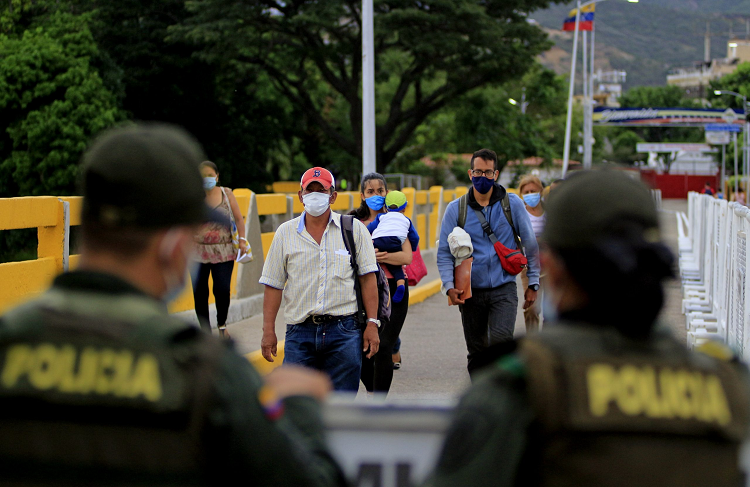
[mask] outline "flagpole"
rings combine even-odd
[[[568,168],[569,160],[571,129],[575,74],[577,53],[578,36],[581,10],[581,1],[577,0],[576,18],[575,23],[573,47],[572,51],[571,70],[566,124],[563,159],[562,178],[565,178]]]
[[[589,81],[590,85],[589,92],[590,97],[588,111],[588,135],[587,144],[584,145],[585,151],[587,150],[587,156],[589,163],[589,167],[590,169],[593,162],[592,154],[594,141],[593,134],[593,120],[594,98],[594,71],[595,49],[595,27],[596,23],[595,19],[592,23],[591,38],[590,48],[591,52],[590,73]]]
[[[585,28],[582,32],[582,82],[583,104],[583,114],[582,137],[583,147],[582,145],[583,167],[585,169],[589,169],[587,160],[586,159],[586,146],[588,135],[588,99],[589,95],[588,76],[588,67],[587,32]]]
[[[572,112],[572,104],[574,92],[575,66],[577,55],[577,45],[578,33],[580,29],[580,23],[581,9],[590,5],[598,3],[605,0],[589,0],[582,5],[581,0],[577,0],[572,62],[571,63],[571,72],[568,102],[568,110],[566,123],[565,144],[563,159],[563,170],[562,175],[563,179],[567,173],[569,162],[570,139]],[[594,87],[593,83],[594,73],[594,22],[592,19],[591,33],[591,74],[588,81],[589,85],[587,90],[590,97],[590,101],[584,95],[584,168],[590,168],[592,160],[593,132],[593,101]],[[631,3],[638,3],[640,0],[626,0]],[[584,63],[586,58],[586,53],[584,49]],[[748,144],[750,152],[750,140]],[[748,159],[750,162],[750,154]]]

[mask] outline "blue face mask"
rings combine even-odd
[[[472,182],[475,189],[481,194],[485,194],[489,192],[493,188],[494,184],[494,179],[487,178],[483,176],[478,177],[472,177]]]
[[[213,189],[216,185],[216,177],[204,177],[203,180],[203,184],[204,190],[208,190]]]
[[[529,194],[523,195],[523,199],[526,204],[530,207],[535,207],[539,204],[540,200],[540,193],[531,193]]]
[[[385,197],[379,195],[375,195],[365,199],[367,206],[373,210],[378,211],[382,209],[385,203]]]

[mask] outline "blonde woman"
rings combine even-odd
[[[521,178],[518,188],[519,192],[524,201],[525,208],[529,216],[535,236],[539,240],[546,221],[546,217],[544,208],[541,197],[544,186],[540,179],[534,175],[526,175]],[[541,318],[541,293],[535,303],[524,311],[525,324],[527,332],[534,332],[539,330]],[[528,288],[528,279],[525,268],[521,274],[523,289]],[[539,292],[542,292],[543,286],[543,273],[540,277],[540,283]]]

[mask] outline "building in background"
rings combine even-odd
[[[692,68],[679,68],[671,70],[667,77],[667,84],[685,89],[686,96],[699,99],[706,98],[706,92],[710,82],[733,72],[739,63],[750,61],[750,39],[731,38],[727,44],[727,54],[726,58],[710,59],[695,63]]]
[[[626,82],[627,74],[625,71],[620,71],[616,70],[603,72],[601,69],[594,75],[594,89],[593,98],[596,106],[604,106],[616,108],[620,107],[619,103],[619,99],[622,94],[622,85]]]

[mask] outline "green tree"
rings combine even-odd
[[[707,98],[711,101],[713,105],[721,107],[742,108],[742,99],[732,95],[715,95],[714,90],[722,90],[733,91],[750,98],[750,62],[746,62],[738,65],[735,71],[710,83],[710,87]]]
[[[28,28],[20,34],[0,35],[0,125],[5,129],[0,136],[0,195],[7,196],[52,194],[56,195],[71,194],[75,191],[77,164],[91,137],[120,120],[122,115],[117,108],[115,98],[105,86],[97,71],[91,64],[91,58],[97,54],[97,48],[88,26],[89,16],[66,13],[58,10],[36,17]]]
[[[645,159],[645,154],[639,153],[636,150],[637,144],[644,142],[635,132],[628,130],[622,130],[612,141],[612,154],[610,158],[617,162],[632,165],[637,162]]]
[[[266,73],[254,66],[239,64],[229,59],[223,64],[211,64],[194,56],[195,49],[191,44],[167,39],[169,26],[182,22],[189,16],[184,0],[71,0],[76,8],[94,13],[93,33],[101,53],[97,64],[111,90],[117,94],[120,105],[132,120],[157,120],[182,125],[201,142],[209,158],[220,168],[222,184],[263,191],[274,175],[266,171],[266,163],[271,152],[284,153],[283,142],[301,136],[299,111],[275,92]]]
[[[550,46],[543,31],[526,20],[528,12],[548,6],[550,0],[429,0],[418,2],[403,0],[375,0],[376,79],[379,85],[390,84],[396,87],[386,98],[378,90],[377,167],[381,172],[409,142],[417,128],[431,115],[461,96],[479,87],[497,85],[519,77],[532,65],[534,57]],[[194,15],[172,31],[175,38],[190,40],[200,45],[202,59],[221,65],[244,64],[261,68],[267,74],[277,90],[304,113],[308,123],[357,161],[361,154],[361,3],[357,1],[315,2],[264,0],[237,2],[230,0],[207,0],[187,3]],[[345,106],[344,118],[333,118],[330,110],[338,104]]]
[[[501,170],[509,161],[534,156],[543,157],[548,163],[562,151],[562,141],[558,150],[555,145],[556,139],[550,131],[561,115],[564,130],[565,100],[565,81],[536,63],[521,79],[508,82],[500,86],[490,86],[477,89],[459,98],[429,118],[417,128],[410,142],[397,156],[393,164],[395,170],[409,171],[412,163],[426,155],[431,155],[433,160],[445,159],[446,153],[471,153],[482,147],[493,148],[498,154],[498,163]],[[524,114],[520,105],[513,106],[509,101],[510,97],[520,103],[525,90],[527,107]],[[464,160],[459,160],[455,169],[457,175],[462,176],[465,172]]]
[[[750,62],[739,64],[735,71],[717,80],[711,82],[708,92],[708,98],[712,103],[714,107],[724,107],[738,109],[742,109],[743,102],[741,98],[733,95],[715,95],[714,90],[724,90],[736,92],[746,97],[750,98]],[[734,156],[734,145],[730,143],[727,147],[726,158],[726,163],[730,171],[734,174],[734,168],[732,163]],[[741,161],[744,144],[744,138],[738,133],[738,149]],[[738,171],[742,172],[743,164],[740,162]],[[746,111],[746,117],[749,121],[750,119]]]

